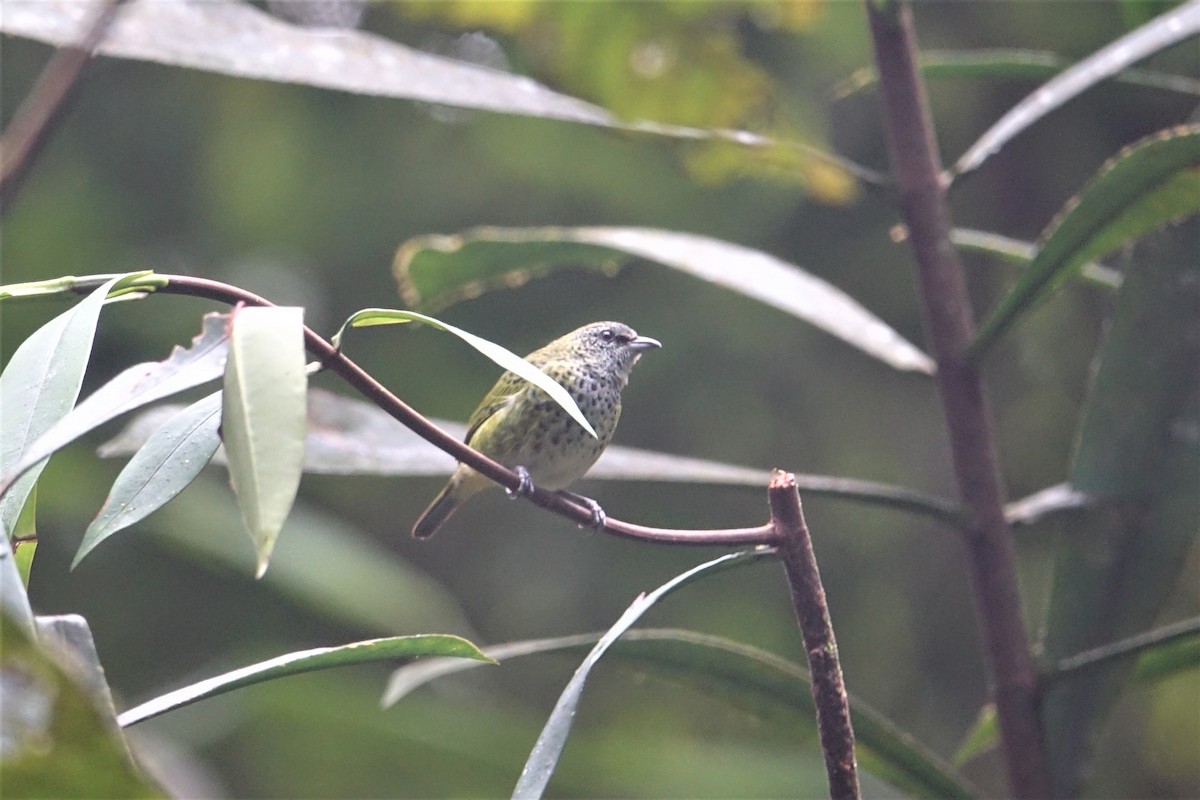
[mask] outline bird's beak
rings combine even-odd
[[[645,350],[661,348],[661,343],[657,340],[650,337],[642,336],[638,336],[628,343],[627,347],[632,350],[639,353]]]

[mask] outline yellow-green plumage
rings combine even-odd
[[[511,372],[504,373],[468,420],[467,444],[510,468],[525,467],[534,486],[551,490],[562,490],[583,476],[610,443],[621,412],[621,392],[642,351],[661,346],[656,340],[638,336],[629,326],[614,322],[596,322],[565,335],[525,357],[570,392],[598,436],[592,437],[544,392]],[[465,465],[460,463],[450,480],[414,525],[413,536],[427,539],[472,495],[495,484]]]

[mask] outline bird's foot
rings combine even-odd
[[[519,478],[519,485],[514,489],[505,489],[510,499],[514,499],[527,497],[532,494],[535,488],[528,471],[525,467],[518,465],[514,469]]]
[[[598,502],[591,498],[571,492],[563,491],[561,493],[576,502],[590,509],[591,513],[591,520],[587,523],[578,524],[580,528],[587,527],[597,529],[601,529],[605,527],[607,520],[607,516],[603,509]]]

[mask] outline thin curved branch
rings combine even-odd
[[[451,436],[397,397],[362,368],[319,334],[305,326],[305,346],[326,369],[336,374],[372,402],[427,441],[504,487],[516,491],[521,479],[516,473]],[[729,529],[693,530],[647,527],[609,517],[602,528],[604,532],[632,539],[668,544],[724,546],[775,545],[778,538],[774,528],[770,523],[755,527]],[[258,295],[224,283],[197,277],[159,274],[154,277],[166,283],[157,291],[205,298],[231,304],[241,303],[258,306],[274,305]],[[592,510],[558,493],[536,488],[527,498],[533,503],[584,526],[591,525]]]

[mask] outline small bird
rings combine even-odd
[[[644,351],[662,346],[656,339],[640,336],[627,325],[612,321],[592,323],[567,334],[527,356],[525,360],[538,367],[568,391],[596,432],[595,439],[542,390],[511,372],[504,373],[469,418],[465,443],[522,475],[516,495],[528,494],[534,485],[559,492],[582,477],[610,444],[621,412],[621,390],[626,386],[631,370]],[[413,526],[413,536],[423,539],[432,536],[445,521],[474,494],[496,484],[465,464],[460,463],[448,482]],[[570,495],[592,508],[594,525],[603,526],[604,513],[593,500]]]

